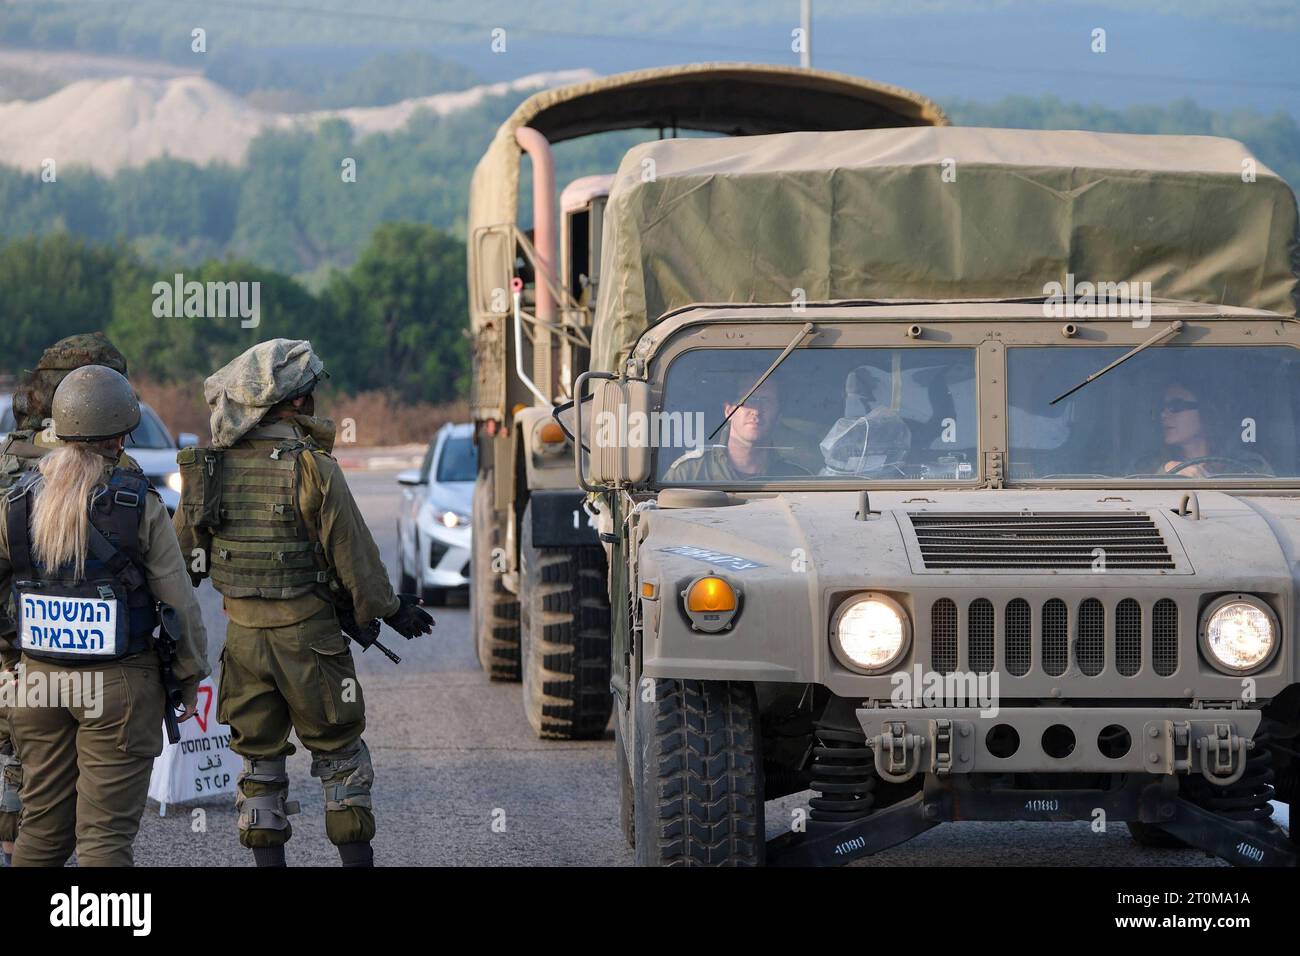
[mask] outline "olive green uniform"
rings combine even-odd
[[[732,462],[725,445],[713,445],[688,452],[673,461],[664,477],[670,482],[714,482],[759,481],[776,477],[800,477],[808,475],[808,471],[801,466],[770,453],[768,470],[758,474],[746,475],[738,471]]]
[[[75,669],[85,675],[102,674],[104,696],[87,706],[14,706],[9,715],[14,744],[24,767],[21,814],[13,865],[62,866],[75,849],[81,866],[119,866],[133,863],[133,843],[146,800],[153,759],[161,753],[164,695],[158,659],[152,650],[103,664],[81,665]],[[174,667],[187,707],[196,703],[198,683],[209,673],[204,626],[166,508],[155,493],[146,494],[139,532],[144,575],[153,598],[174,607],[183,625]],[[9,502],[0,498],[0,592],[11,589],[10,546],[5,523]],[[73,665],[48,663],[23,657],[23,670],[26,675],[66,671]]]
[[[0,842],[13,842],[16,838],[19,812],[21,805],[19,798],[22,782],[22,768],[12,743],[7,708],[0,699],[0,815]],[[27,429],[11,431],[0,445],[0,494],[6,492],[29,471],[33,469],[46,452],[59,444],[58,440],[43,432]],[[16,632],[10,590],[0,591],[0,685],[16,679],[16,666],[20,658],[18,650],[11,642]],[[140,472],[138,464],[124,453],[119,461],[119,466]]]
[[[238,784],[240,843],[251,848],[283,846],[293,833],[286,817],[297,809],[285,800],[289,783],[283,759],[295,751],[288,737],[293,730],[313,755],[312,775],[321,778],[325,791],[327,835],[335,845],[370,842],[375,828],[370,793],[374,773],[362,736],[365,725],[364,702],[349,648],[338,621],[336,606],[353,605],[356,619],[363,622],[390,615],[400,606],[377,548],[336,461],[329,455],[334,435],[332,422],[303,415],[291,415],[254,427],[222,452],[222,523],[214,530],[193,525],[184,506],[176,512],[175,527],[186,554],[205,553],[214,587],[222,593],[229,621],[221,663],[218,717],[231,728],[232,748],[246,759]],[[195,583],[205,574],[192,570]]]

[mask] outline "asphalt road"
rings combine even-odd
[[[435,635],[408,643],[385,627],[384,641],[404,658],[398,667],[375,651],[355,654],[367,705],[369,727],[365,735],[375,765],[376,861],[382,865],[630,865],[633,858],[618,829],[612,732],[602,741],[565,744],[537,741],[523,717],[519,686],[490,683],[477,666],[466,607],[435,608]],[[1133,844],[1123,823],[1096,834],[1087,823],[964,823],[943,825],[906,844],[855,865],[1197,866],[1222,865],[1196,851],[1145,850]],[[153,801],[146,809],[136,847],[137,865],[251,865],[251,854],[239,846],[232,798],[169,808],[164,818]],[[291,818],[295,832],[288,851],[290,865],[337,865],[337,855],[325,837],[320,783],[308,775],[310,757],[302,747],[289,761],[292,799],[300,800],[304,812]],[[395,523],[399,492],[392,472],[354,472],[348,478],[391,572],[395,567]],[[219,597],[206,583],[200,591],[214,667],[225,635]],[[793,811],[805,803],[798,794],[767,805],[769,837],[789,827]]]

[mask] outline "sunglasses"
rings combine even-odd
[[[1191,400],[1177,399],[1171,399],[1164,402],[1162,406],[1162,410],[1172,413],[1178,413],[1199,408],[1199,403]]]

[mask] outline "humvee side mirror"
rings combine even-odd
[[[642,440],[647,433],[646,428],[630,428],[629,423],[649,421],[650,389],[646,382],[621,381],[612,373],[588,372],[580,375],[575,385],[575,401],[557,410],[554,416],[575,441],[575,472],[580,487],[589,492],[601,491],[603,487],[642,483],[649,478],[651,469],[650,442]],[[585,391],[589,379],[592,383],[592,394],[587,398]],[[584,468],[584,451],[588,460]]]

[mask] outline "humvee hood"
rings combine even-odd
[[[647,517],[648,534],[640,549],[643,576],[651,566],[661,569],[664,587],[712,569],[747,587],[761,583],[764,591],[803,592],[814,598],[819,589],[908,589],[937,585],[936,575],[954,586],[1026,586],[1025,577],[1036,578],[1030,586],[1060,587],[1063,578],[1082,577],[1095,586],[1100,575],[1126,587],[1155,576],[1167,578],[1165,586],[1201,588],[1210,580],[1225,589],[1248,589],[1289,596],[1300,559],[1300,519],[1290,499],[1199,490],[1200,518],[1176,515],[1183,493],[1171,490],[1003,491],[997,493],[916,491],[872,492],[868,520],[855,520],[859,497],[853,492],[800,492],[758,497],[726,507],[653,510]],[[956,537],[947,526],[954,520],[967,523],[987,517],[980,544],[947,548]],[[1041,532],[1016,532],[1016,526],[1036,517],[1051,526]],[[1085,561],[1061,564],[1056,547],[1078,554],[1085,544],[1096,544],[1082,551]],[[1123,542],[1135,533],[1142,541],[1136,553]]]

